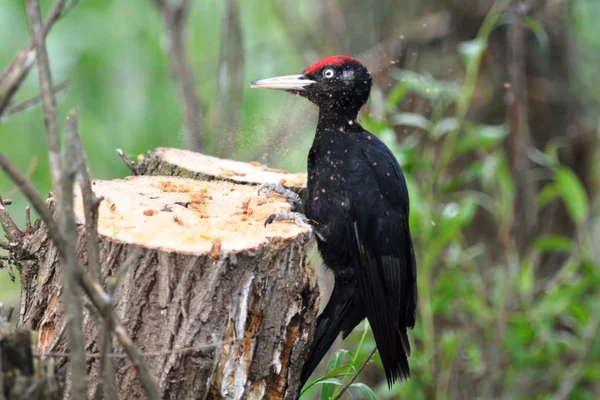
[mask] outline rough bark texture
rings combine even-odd
[[[32,332],[25,329],[13,329],[9,323],[0,321],[0,374],[2,378],[0,387],[5,399],[10,400],[26,399],[37,400],[58,400],[63,398],[63,377],[54,373],[54,366],[52,362],[34,362],[31,339]]]
[[[146,175],[177,176],[201,180],[221,180],[244,184],[251,184],[272,183],[282,185],[299,193],[303,192],[306,186],[306,173],[290,173],[284,170],[270,168],[257,162],[247,163],[213,157],[190,151],[172,148],[157,148],[154,152],[149,152],[145,160],[139,165],[140,173]]]
[[[275,224],[264,228],[263,221],[271,213],[289,210],[289,205],[278,195],[256,197],[256,187],[220,181],[199,181],[169,177],[132,177],[125,180],[93,181],[95,194],[105,198],[100,207],[99,226],[102,273],[105,282],[118,274],[125,260],[135,247],[141,249],[139,259],[124,277],[116,296],[114,309],[136,342],[146,354],[213,344],[204,348],[145,357],[149,368],[157,379],[164,399],[293,399],[297,394],[301,369],[318,307],[318,293],[313,269],[306,264],[307,233],[293,224]],[[45,228],[41,226],[26,242],[25,248],[33,259],[22,262],[22,279],[20,325],[30,324],[39,334],[39,352],[68,352],[63,308],[60,302],[60,265],[57,249],[52,245]],[[114,359],[120,399],[143,399],[142,390],[127,359]],[[96,315],[86,310],[84,322],[87,352],[98,352],[98,344],[92,341],[99,326]],[[78,254],[82,264],[87,266],[81,197],[76,195],[76,215],[79,225]],[[90,359],[90,382],[97,383],[99,359]],[[56,359],[62,369],[66,367],[67,359]],[[113,340],[115,353],[123,350]]]

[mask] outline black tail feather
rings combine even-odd
[[[354,289],[347,287],[348,283],[338,282],[342,279],[337,279],[330,299],[323,312],[319,315],[313,341],[310,347],[310,353],[303,367],[301,378],[301,386],[303,386],[324,357],[340,333],[344,331],[344,338],[365,316],[361,305],[357,305],[354,296]]]

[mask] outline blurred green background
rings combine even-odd
[[[600,397],[600,343],[597,339],[600,326],[600,225],[598,215],[600,83],[600,1],[592,0],[483,1],[479,0],[305,0],[195,0],[187,22],[186,45],[201,104],[200,112],[207,154],[259,162],[294,171],[304,171],[315,124],[316,110],[303,99],[276,92],[249,90],[250,80],[298,72],[324,56],[343,53],[361,59],[373,74],[375,85],[360,122],[390,145],[406,172],[411,198],[411,224],[418,260],[420,301],[417,325],[412,335],[411,380],[388,391],[376,356],[350,391],[355,398],[420,398],[592,399]],[[58,95],[61,130],[67,110],[77,107],[91,177],[107,179],[126,176],[129,172],[114,152],[119,147],[133,157],[159,146],[186,147],[179,96],[169,72],[169,57],[161,19],[151,0],[110,1],[84,0],[52,29],[47,41],[55,84],[69,78],[69,88]],[[0,119],[0,148],[28,175],[42,194],[51,190],[42,113],[39,107]],[[332,350],[329,364],[314,375],[318,382],[307,391],[306,398],[330,398],[373,348],[371,335],[358,330]],[[0,5],[0,68],[30,41],[22,0],[3,0]],[[0,195],[15,202],[9,207],[19,226],[24,226],[24,199],[0,172]],[[18,304],[19,286],[11,281],[7,271],[0,271],[0,302]],[[15,103],[38,94],[37,76],[34,69],[15,98]],[[321,286],[330,287],[330,278],[323,272]],[[43,13],[54,3],[41,0]]]

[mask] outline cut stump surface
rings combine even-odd
[[[158,148],[154,151],[149,153],[145,160],[140,164],[139,168],[142,175],[178,176],[202,180],[218,180],[229,181],[242,184],[250,184],[255,185],[265,183],[279,184],[297,192],[302,192],[306,186],[306,173],[290,173],[284,170],[271,168],[256,162],[249,163],[213,157],[190,151],[172,148]]]
[[[307,232],[293,223],[278,223],[264,226],[264,222],[270,214],[289,211],[290,207],[283,197],[273,193],[267,199],[264,195],[258,196],[256,187],[235,184],[223,181],[197,181],[189,179],[150,177],[130,177],[123,180],[92,181],[94,193],[105,198],[100,207],[99,234],[112,240],[164,251],[201,255],[214,251],[215,241],[219,241],[221,250],[225,252],[234,252],[265,246],[269,240],[282,240],[306,237]],[[83,203],[78,195],[75,202],[76,219],[84,224]]]

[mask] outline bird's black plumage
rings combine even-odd
[[[411,351],[406,329],[414,327],[417,301],[416,264],[408,223],[409,201],[405,180],[399,164],[387,146],[358,123],[357,114],[368,98],[371,86],[371,78],[366,68],[357,61],[348,57],[329,57],[309,68],[301,75],[294,78],[301,83],[296,89],[290,82],[284,89],[304,96],[319,106],[319,117],[316,134],[308,158],[307,195],[304,212],[318,235],[318,248],[325,264],[334,273],[335,283],[331,298],[319,317],[309,356],[304,367],[301,380],[304,384],[341,332],[345,338],[365,316],[370,323],[389,384],[409,377],[408,357]]]

